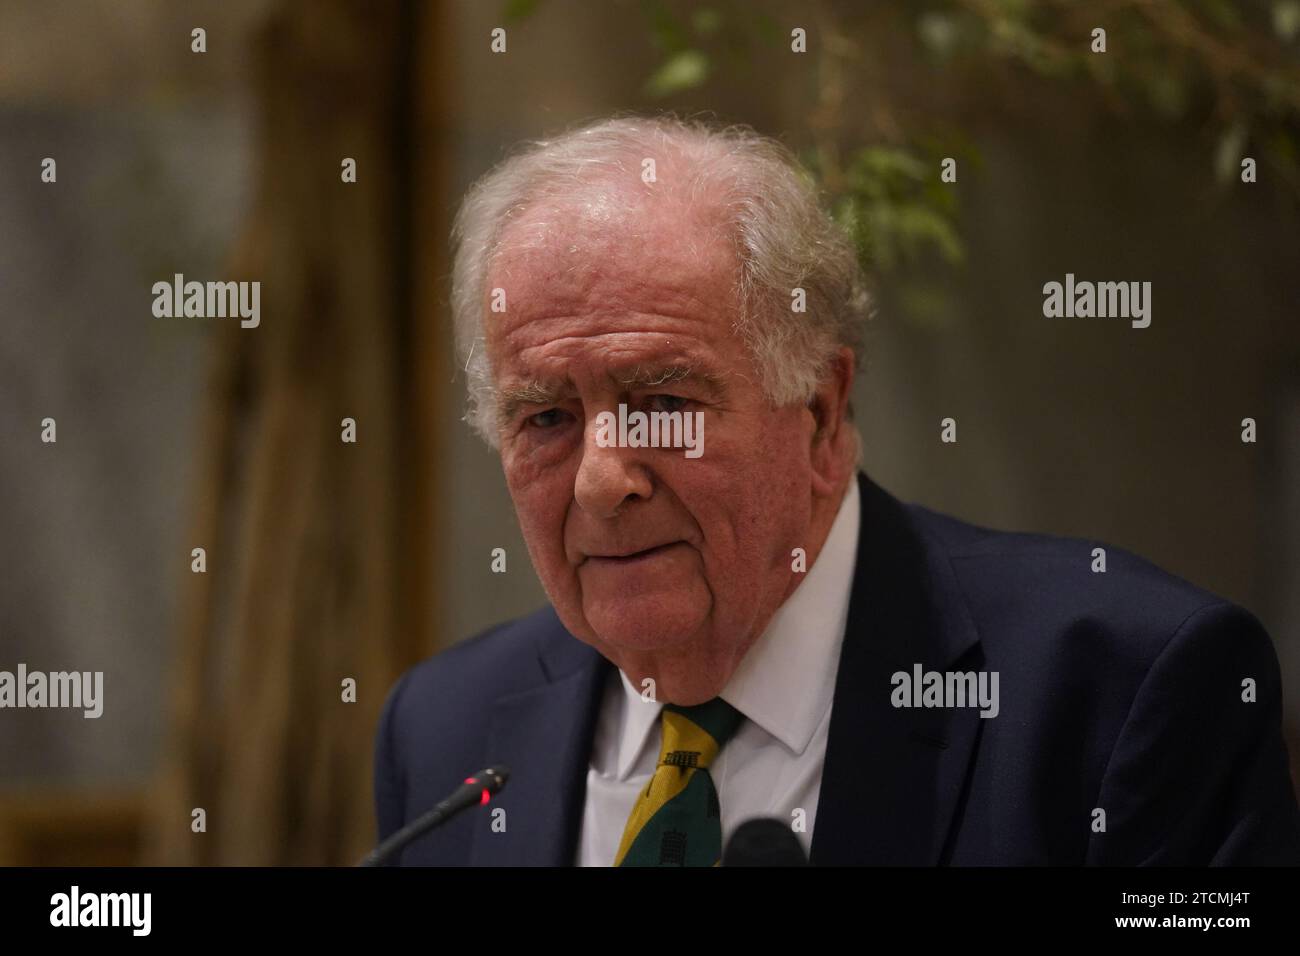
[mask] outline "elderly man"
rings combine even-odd
[[[989,532],[896,500],[857,471],[860,444],[848,408],[868,303],[854,253],[787,150],[752,131],[662,119],[618,118],[534,144],[501,164],[473,187],[457,219],[453,303],[460,356],[469,378],[469,421],[498,451],[530,555],[553,606],[465,641],[408,672],[391,692],[377,733],[376,798],[382,838],[434,805],[469,773],[497,763],[511,770],[501,796],[409,845],[406,864],[715,865],[739,823],[758,816],[778,820],[817,864],[1086,864],[1297,862],[1300,828],[1280,727],[1280,676],[1269,638],[1250,614],[1114,549],[1105,574],[1092,573],[1090,542]],[[682,447],[691,422],[697,447]]]

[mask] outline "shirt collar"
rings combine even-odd
[[[838,668],[839,652],[845,630],[859,534],[860,496],[857,481],[851,480],[820,554],[800,584],[775,614],[762,635],[748,651],[720,695],[796,755],[805,751],[831,703]],[[657,723],[663,705],[642,700],[642,691],[619,669],[624,701],[617,770],[619,779],[626,780]]]

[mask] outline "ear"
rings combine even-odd
[[[813,490],[816,495],[829,496],[849,478],[853,467],[856,437],[847,411],[856,365],[852,348],[842,346],[831,361],[827,376],[809,401],[808,407],[816,426],[811,438],[810,457]]]

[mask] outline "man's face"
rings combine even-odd
[[[647,203],[630,216],[612,217],[598,208],[543,207],[528,212],[509,226],[487,284],[506,291],[506,312],[488,314],[487,346],[498,389],[502,465],[532,560],[560,618],[573,635],[597,648],[637,682],[654,677],[658,699],[689,704],[715,695],[794,585],[791,549],[810,546],[810,448],[815,418],[805,406],[774,408],[765,400],[755,366],[732,327],[737,315],[735,254],[724,235],[697,211]],[[603,447],[597,441],[597,414],[617,411],[621,402],[631,411],[703,413],[703,454],[689,459],[681,448]]]

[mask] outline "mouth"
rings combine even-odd
[[[630,567],[651,560],[655,557],[684,543],[680,541],[676,541],[623,555],[599,555],[591,554],[586,557],[585,562],[600,565],[619,567]]]

